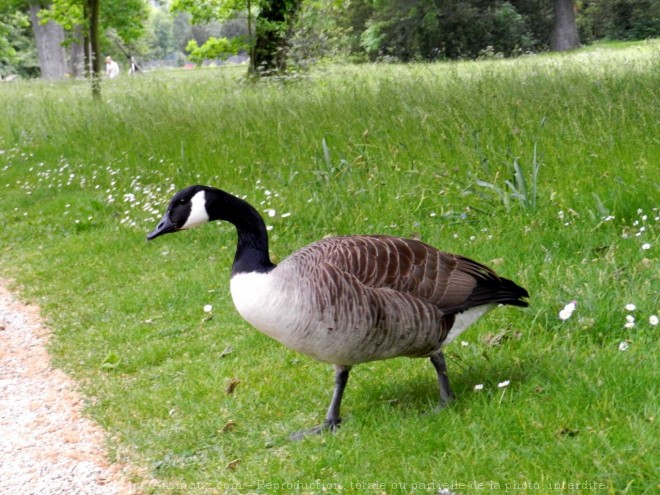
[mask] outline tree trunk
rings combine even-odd
[[[299,10],[302,0],[269,0],[263,4],[256,21],[256,35],[252,52],[253,56],[250,66],[251,72],[260,75],[267,75],[284,72],[286,67],[287,35],[293,21]]]
[[[71,43],[68,51],[69,53],[69,72],[72,78],[77,78],[86,74],[85,63],[85,38],[83,34],[83,31],[79,25],[75,29],[74,37],[76,41]]]
[[[87,30],[83,37],[83,56],[84,76],[87,80],[91,78],[91,46],[89,38],[89,31]]]
[[[247,25],[249,45],[249,73],[256,73],[256,67],[255,46],[255,38],[252,25],[253,24],[252,17],[252,0],[247,0]]]
[[[101,92],[101,87],[100,80],[102,69],[102,59],[100,51],[99,32],[99,14],[100,0],[87,0],[87,11],[89,22],[89,37],[91,50],[90,54],[91,58],[90,62],[91,68],[92,94],[95,98],[100,98]]]
[[[564,51],[573,49],[580,46],[580,42],[576,22],[574,0],[554,0],[554,19],[555,17],[553,37],[551,47],[552,51]]]
[[[50,21],[44,24],[40,24],[39,12],[42,10],[42,6],[35,4],[30,4],[30,17],[37,47],[40,68],[41,70],[41,77],[45,79],[60,79],[64,78],[67,72],[67,64],[65,50],[62,44],[64,41],[64,31],[61,25],[53,21]]]

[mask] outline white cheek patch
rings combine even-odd
[[[199,191],[191,198],[191,210],[186,223],[180,229],[192,229],[208,222],[209,222],[209,216],[206,210],[206,206],[205,191]]]

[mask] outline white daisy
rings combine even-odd
[[[575,311],[577,303],[576,301],[571,301],[561,310],[559,314],[559,318],[562,320],[566,320],[570,318],[573,312]]]

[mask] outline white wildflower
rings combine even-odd
[[[463,347],[467,347],[469,346],[469,342],[465,341],[461,341],[461,346]]]
[[[204,312],[208,313],[212,312],[213,306],[209,304],[208,304],[204,306],[203,309]]]
[[[474,386],[474,390],[476,391],[483,390],[484,386],[483,384],[477,384]]]
[[[505,381],[498,383],[498,388],[503,388],[507,387],[510,383],[510,381],[509,380],[505,380]]]
[[[625,309],[629,311],[634,311],[636,308],[635,304],[629,303],[630,304],[626,304]]]
[[[277,212],[273,209],[269,209],[265,211],[267,213],[269,217],[275,217],[276,213]]]
[[[645,243],[640,247],[644,250],[649,250],[651,248],[651,244],[649,243]]]
[[[574,311],[575,311],[577,303],[576,301],[570,301],[559,313],[559,317],[561,320],[565,320],[569,319]]]
[[[634,323],[635,321],[635,320],[634,316],[630,315],[627,315],[626,317],[626,321],[629,323]]]
[[[653,326],[657,326],[659,322],[659,319],[657,315],[651,315],[649,318],[649,323]]]
[[[618,347],[620,351],[626,351],[629,347],[629,342],[625,341],[621,341],[623,342],[620,342]]]

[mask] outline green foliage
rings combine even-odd
[[[147,30],[150,35],[149,43],[151,49],[150,58],[159,59],[164,59],[170,54],[175,52],[174,22],[171,16],[159,9],[154,9],[149,18],[149,22]]]
[[[287,67],[289,44],[289,38],[303,0],[278,0],[261,2],[259,14],[256,19],[254,41],[250,56],[250,70],[251,74],[260,76],[281,74],[286,72]]]
[[[55,85],[35,80],[3,86],[0,98],[1,273],[26,300],[40,305],[54,336],[48,341],[56,363],[79,380],[91,415],[106,429],[113,459],[138,465],[154,479],[139,488],[153,494],[338,493],[353,495],[439,493],[439,484],[464,483],[449,491],[466,494],[505,493],[507,484],[539,483],[539,488],[508,489],[508,493],[656,493],[659,419],[657,330],[648,319],[660,309],[660,191],[657,178],[660,138],[657,120],[658,41],[507,60],[421,64],[377,64],[323,68],[289,83],[245,84],[241,69],[219,68],[190,71],[154,71],[137,78],[119,78],[104,88],[103,99],[96,105],[78,80]],[[209,183],[245,197],[267,216],[273,258],[278,261],[301,246],[330,234],[381,233],[411,236],[489,264],[531,291],[530,309],[496,309],[445,350],[456,400],[448,409],[426,415],[436,404],[437,384],[431,365],[423,360],[394,360],[355,367],[346,393],[341,431],[290,444],[288,433],[320,423],[331,396],[332,369],[286,349],[249,327],[234,310],[228,288],[236,237],[230,225],[215,224],[146,243],[145,235],[158,221],[174,190],[192,183]],[[510,197],[510,212],[494,192],[474,185],[477,177],[511,193],[507,180],[530,201],[536,184],[535,209],[521,207],[519,197]],[[570,320],[560,320],[558,313],[572,299],[578,306]],[[560,488],[570,482],[592,482],[596,488]]]
[[[119,37],[125,45],[130,45],[141,39],[145,34],[145,28],[149,13],[149,5],[147,0],[101,0],[100,20],[102,25],[107,29],[111,28],[115,30]]]
[[[247,47],[247,43],[242,38],[234,38],[230,40],[226,38],[219,38],[211,37],[200,47],[195,40],[190,40],[185,50],[189,53],[189,59],[199,66],[206,60],[211,60],[225,58],[233,54],[239,53],[238,51]]]
[[[193,22],[199,24],[208,23],[215,20],[227,20],[235,17],[248,9],[248,5],[252,4],[255,8],[260,4],[259,0],[252,1],[248,0],[173,0],[170,7],[172,12],[185,12],[191,15]]]
[[[70,33],[78,26],[82,26],[88,29],[87,22],[84,14],[85,6],[85,0],[54,0],[48,7],[41,9],[39,14],[40,18],[40,22],[44,23],[49,21],[53,21],[61,25],[64,29]]]
[[[29,17],[19,10],[11,12],[0,11],[0,76],[16,75],[27,78],[39,76],[39,71],[36,49],[31,33],[31,27]]]
[[[344,0],[310,0],[302,2],[300,12],[292,26],[289,41],[290,48],[288,54],[292,66],[298,68],[305,68],[322,60],[346,60],[349,54],[348,33],[346,28],[340,24],[341,12],[344,7]]]
[[[508,56],[521,53],[533,47],[532,34],[527,25],[525,17],[509,2],[505,2],[492,10],[492,35],[490,39],[490,44],[497,52]]]
[[[532,35],[523,17],[510,2],[492,2],[485,6],[481,1],[455,2],[446,0],[397,2],[393,0],[383,0],[374,4],[374,9],[360,35],[361,45],[371,58],[389,56],[405,61],[418,58],[425,59],[475,57],[488,48],[504,55],[510,55],[532,48]]]
[[[125,44],[130,45],[144,36],[145,28],[149,13],[147,0],[105,0],[100,2],[100,15],[99,20],[103,31],[113,29]],[[42,21],[52,20],[60,24],[71,35],[75,35],[76,28],[81,27],[88,29],[88,21],[85,17],[84,0],[53,0],[49,9],[42,9],[41,14]]]
[[[588,2],[584,2],[585,6],[579,19],[582,29],[582,33],[590,39],[638,40],[660,36],[660,2],[653,0],[596,0]]]
[[[172,10],[176,12],[188,12],[195,23],[207,23],[213,20],[224,20],[234,18],[245,12],[248,26],[248,35],[244,38],[243,45],[248,47],[250,55],[250,72],[254,75],[262,75],[280,73],[285,71],[290,37],[302,0],[280,0],[276,1],[264,0],[237,0],[226,2],[215,0],[208,2],[196,0],[175,0],[172,5]],[[217,41],[212,41],[207,51],[212,54],[216,52]]]
[[[404,2],[392,0],[355,0],[347,3],[339,23],[350,28],[346,35],[352,37],[351,45],[354,53],[365,52],[371,59],[394,58],[402,61],[443,59],[474,58],[484,55],[512,56],[531,51],[546,50],[551,40],[554,20],[553,3],[545,0],[460,0],[408,0]],[[653,0],[600,0],[589,2],[576,2],[578,24],[583,41],[588,42],[597,39],[641,39],[660,36],[660,3]]]

